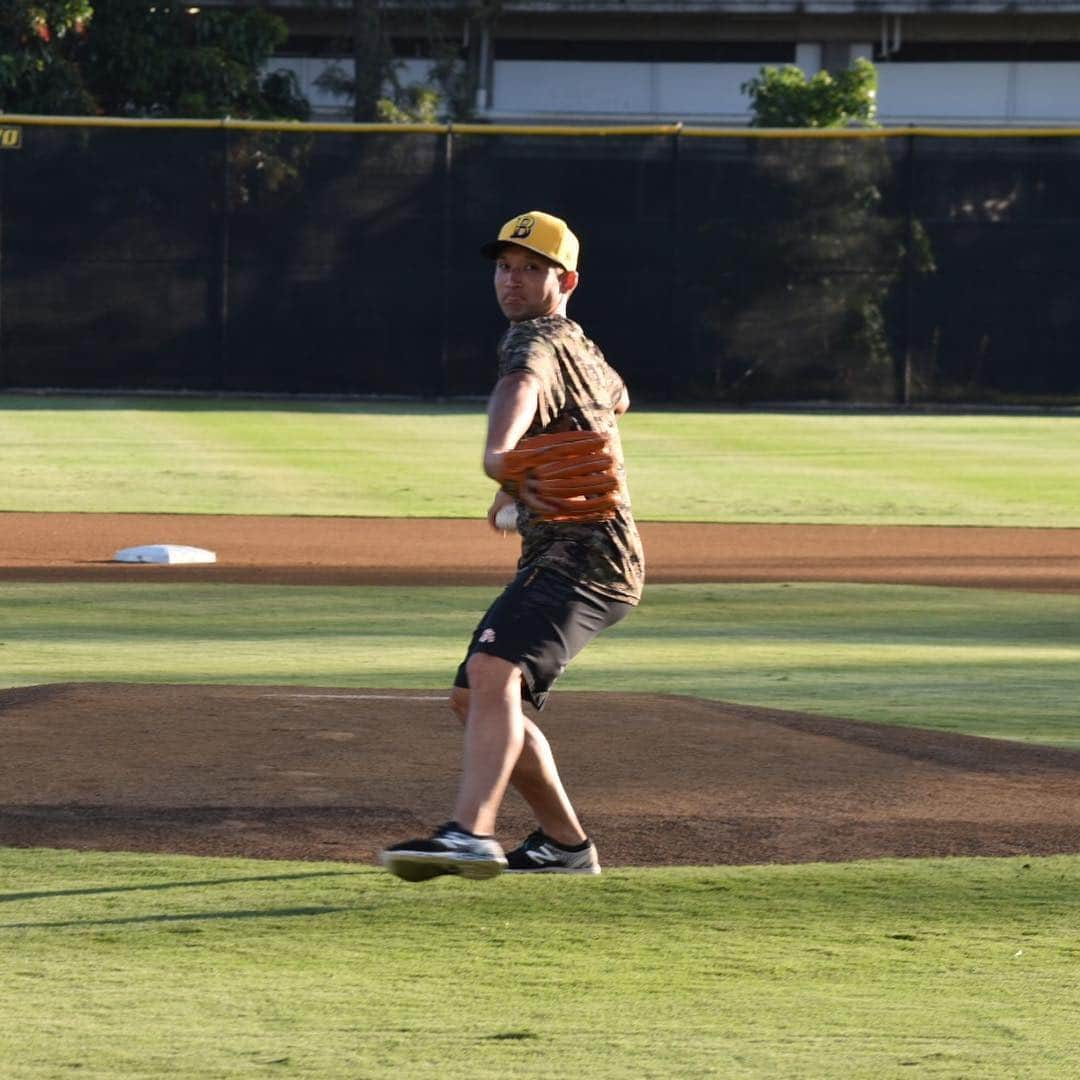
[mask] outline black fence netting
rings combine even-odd
[[[897,133],[835,137],[655,129],[341,128],[35,122],[1,117],[0,182],[0,387],[449,396],[484,394],[492,383],[495,344],[503,328],[480,245],[514,214],[540,208],[567,218],[582,240],[581,282],[570,309],[643,400],[733,403],[811,401],[871,403],[1067,401],[1080,397],[1073,342],[1080,330],[1080,139],[1069,133]]]
[[[79,127],[25,127],[21,148],[0,152],[0,382],[5,386],[152,387],[214,386],[220,379],[218,296],[223,275],[220,244],[222,152],[220,135],[212,132]]]

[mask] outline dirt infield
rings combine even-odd
[[[0,765],[0,842],[5,844],[171,851],[275,857],[371,860],[381,846],[442,821],[453,799],[460,749],[460,732],[440,693],[368,690],[75,684],[0,692],[6,754]],[[543,722],[562,762],[566,781],[608,864],[737,863],[959,854],[1035,854],[1080,850],[1080,753],[823,719],[675,696],[564,693],[554,695]],[[511,838],[532,828],[516,795],[508,801],[500,831]]]
[[[497,584],[504,581],[517,555],[518,538],[497,536],[482,521],[349,518],[0,513],[0,580],[189,580],[269,584]],[[651,583],[707,581],[751,582],[815,580],[1028,589],[1034,591],[1080,593],[1080,529],[1041,529],[884,526],[860,527],[809,525],[706,525],[690,523],[645,523],[641,525]],[[153,543],[191,544],[216,551],[219,563],[211,566],[165,567],[119,565],[111,560],[120,548]]]
[[[440,689],[413,691],[89,684],[82,682],[0,691],[0,844],[368,861],[385,842],[428,828],[446,816],[456,783],[461,737]],[[543,717],[571,792],[608,866],[810,861],[887,856],[1043,854],[1080,851],[1080,753],[661,695],[556,693]],[[0,580],[197,581],[308,584],[504,582],[516,555],[516,540],[496,537],[481,523],[291,518],[212,518],[1,514]],[[644,528],[652,582],[810,580],[865,581],[1080,592],[1080,531],[652,525]],[[122,566],[109,561],[118,547],[160,542],[193,544],[217,550],[220,563],[206,567]],[[510,840],[530,827],[524,805],[512,795],[499,824]]]

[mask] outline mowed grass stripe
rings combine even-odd
[[[478,467],[485,413],[481,402],[425,406],[413,403],[242,401],[136,398],[28,397],[0,394],[0,510],[334,515],[414,517],[478,517],[486,510],[493,488]],[[945,416],[850,414],[735,413],[633,408],[622,423],[635,509],[641,520],[665,521],[990,525],[1080,527],[1080,446],[1073,417],[1016,415]]]
[[[585,649],[558,685],[563,689],[681,694],[865,720],[1080,747],[1074,716],[1080,693],[1080,597],[957,589],[832,584],[750,585],[653,585],[639,611]],[[432,690],[448,687],[477,619],[494,593],[486,588],[350,588],[205,585],[9,583],[5,585],[0,643],[0,687],[74,681],[233,683]]]

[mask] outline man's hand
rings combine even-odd
[[[499,489],[496,494],[487,515],[489,526],[501,534],[511,531],[501,527],[496,520],[500,511],[508,507],[516,506],[516,500],[506,491]]]

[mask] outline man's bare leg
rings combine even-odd
[[[494,834],[497,813],[524,742],[524,718],[520,704],[520,670],[508,661],[483,653],[470,656],[467,667],[471,690],[465,726],[465,740],[462,776],[453,819],[464,828],[478,835]]]
[[[539,727],[520,711],[520,672],[514,667],[517,677],[513,685],[516,708],[522,719],[524,738],[521,750],[510,776],[510,782],[529,805],[540,827],[547,836],[558,844],[570,847],[583,842],[586,836],[563,785],[548,741]],[[456,687],[451,692],[450,705],[464,726],[468,724],[472,695],[469,690]],[[477,833],[467,822],[457,816],[458,823]]]

